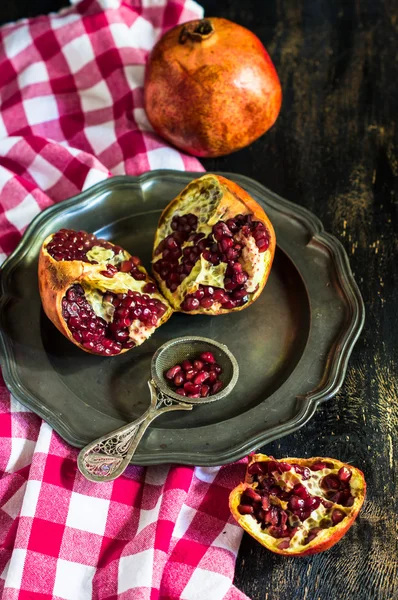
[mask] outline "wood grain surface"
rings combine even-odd
[[[248,148],[224,158],[202,161],[206,169],[238,172],[256,179],[277,193],[313,211],[323,222],[326,229],[340,239],[348,253],[353,271],[364,298],[367,313],[365,327],[352,355],[345,383],[337,396],[319,408],[314,418],[300,431],[260,449],[275,456],[330,456],[351,463],[364,471],[368,486],[367,498],[359,518],[343,540],[325,554],[298,559],[275,556],[245,534],[237,561],[235,584],[253,600],[398,600],[397,496],[398,384],[398,207],[397,203],[398,149],[397,127],[398,97],[398,3],[391,0],[202,0],[207,16],[223,16],[246,26],[258,35],[271,55],[280,77],[284,94],[282,112],[273,129]],[[56,0],[3,0],[0,4],[0,22],[56,10],[67,2]]]

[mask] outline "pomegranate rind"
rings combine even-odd
[[[314,540],[305,545],[282,549],[278,548],[279,539],[267,534],[252,515],[241,515],[238,509],[243,493],[249,488],[255,490],[257,486],[253,483],[253,479],[248,470],[253,463],[273,461],[278,462],[278,460],[262,454],[255,454],[250,457],[247,468],[245,480],[232,490],[229,497],[229,506],[231,513],[239,525],[250,535],[270,551],[284,556],[305,556],[319,553],[328,550],[338,542],[352,526],[360,511],[366,495],[366,484],[363,472],[352,466],[333,458],[315,457],[306,459],[288,458],[279,461],[285,463],[298,465],[302,467],[310,467],[318,462],[325,462],[333,465],[334,469],[338,470],[342,467],[348,468],[352,474],[350,481],[351,492],[355,500],[351,507],[344,507],[347,517],[336,525],[320,531]]]
[[[49,319],[64,336],[71,342],[82,350],[90,354],[96,354],[91,351],[75,340],[62,315],[62,300],[66,292],[73,284],[77,284],[85,280],[88,275],[95,274],[100,278],[99,272],[105,267],[102,265],[97,265],[76,260],[64,261],[57,261],[50,255],[46,249],[54,234],[50,234],[44,241],[40,251],[38,265],[38,277],[39,291],[44,312]],[[172,315],[173,311],[165,299],[159,293],[157,296],[166,306],[167,310],[159,320],[156,329],[166,322]],[[141,269],[146,272],[146,280],[142,283],[155,283],[141,264]],[[127,352],[130,348],[122,348],[119,354]],[[131,254],[124,250],[127,259],[131,258]],[[136,346],[140,345],[144,340],[141,342],[137,342]]]
[[[213,316],[240,311],[251,305],[261,294],[267,282],[272,266],[275,254],[276,244],[276,237],[274,228],[269,218],[263,209],[247,192],[234,182],[222,176],[211,174],[207,174],[190,182],[166,207],[161,214],[156,232],[153,253],[153,263],[157,259],[156,251],[158,246],[166,236],[164,232],[165,224],[170,221],[185,197],[189,194],[194,195],[199,193],[203,184],[215,184],[222,195],[212,219],[212,225],[221,220],[226,220],[240,214],[251,214],[255,220],[261,221],[265,226],[269,235],[269,245],[267,250],[260,255],[263,262],[261,280],[256,291],[250,294],[250,300],[245,304],[232,309],[215,308],[207,309],[200,307],[196,310],[185,311],[180,307],[183,300],[180,295],[180,286],[175,292],[171,292],[166,285],[165,281],[153,270],[153,274],[163,295],[175,311],[191,315],[198,314],[205,314]]]
[[[211,23],[214,32],[195,41],[188,39],[183,43],[178,42],[183,28],[199,25],[200,21],[193,21],[179,25],[168,31],[157,43],[150,54],[145,73],[144,98],[146,113],[155,131],[178,148],[199,157],[212,157],[226,155],[248,145],[266,132],[275,123],[280,111],[282,100],[282,90],[277,73],[269,55],[258,37],[247,29],[226,19],[211,17],[205,20]]]

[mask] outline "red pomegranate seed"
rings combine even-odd
[[[216,394],[222,389],[223,385],[224,384],[220,381],[216,381],[212,386],[211,389],[211,393],[212,395]]]
[[[282,550],[285,549],[289,548],[290,544],[290,540],[285,540],[281,542],[280,542],[278,546],[278,548]]]
[[[293,495],[289,500],[288,506],[293,512],[297,511],[303,508],[304,508],[304,506],[305,500],[295,495]]]
[[[336,475],[330,474],[328,475],[327,475],[323,478],[321,483],[322,487],[325,487],[330,490],[338,490],[340,487],[340,481]]]
[[[175,376],[173,382],[174,380],[174,385],[176,385],[176,387],[179,387],[183,385],[185,381],[185,377],[184,372],[180,371]]]
[[[253,514],[254,511],[253,506],[249,505],[240,504],[238,507],[238,509],[239,513],[243,515],[248,514]]]
[[[216,372],[214,371],[210,371],[209,374],[209,380],[208,378],[209,383],[215,383],[215,382],[218,378],[218,376]]]
[[[293,488],[293,493],[303,499],[305,499],[309,497],[309,494],[307,490],[304,486],[300,484],[296,484]]]
[[[199,308],[200,304],[199,300],[197,298],[191,297],[186,297],[182,305],[183,310],[189,311],[196,310]]]
[[[261,502],[261,496],[253,489],[249,487],[243,492],[243,497],[247,497],[255,501]]]
[[[342,521],[345,517],[346,516],[345,513],[344,513],[338,509],[335,509],[332,514],[331,517],[333,524],[336,525]]]
[[[143,287],[143,292],[147,293],[148,294],[152,294],[157,292],[157,288],[156,285],[150,282]]]
[[[179,388],[175,390],[177,394],[182,395],[180,396],[185,396],[187,395],[185,390],[183,388]]]
[[[201,307],[205,308],[206,309],[211,308],[211,307],[213,304],[214,303],[212,298],[205,297],[201,299],[200,302]]]
[[[184,389],[187,393],[188,394],[200,394],[200,390],[201,391],[200,385],[195,385],[193,382],[189,381],[184,384]]]
[[[326,463],[320,462],[316,463],[315,463],[309,468],[313,471],[317,471],[322,470],[326,468],[327,468]]]
[[[205,371],[200,371],[194,378],[193,380],[194,384],[203,384],[209,377],[209,373]]]
[[[201,397],[207,397],[209,395],[210,387],[207,385],[202,385],[201,387],[201,391],[200,393]]]
[[[350,470],[346,467],[344,466],[340,468],[340,469],[338,472],[338,478],[343,482],[348,482],[351,478],[352,474]]]
[[[197,372],[195,369],[189,369],[185,371],[185,377],[187,381],[192,381],[195,376]]]
[[[186,371],[190,369],[192,369],[193,365],[192,364],[189,360],[185,359],[181,364],[182,368]]]
[[[199,289],[195,292],[194,296],[199,300],[200,300],[204,297],[205,293],[203,289]]]
[[[202,370],[204,366],[204,362],[199,360],[194,360],[193,363],[193,368],[197,370],[198,371]]]
[[[202,353],[201,352],[200,359],[209,364],[215,364],[216,362],[216,360],[212,352],[207,351]]]

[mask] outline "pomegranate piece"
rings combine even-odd
[[[43,308],[47,316],[65,337],[84,351],[94,354],[109,356],[120,354],[142,343],[162,324],[171,316],[172,311],[167,302],[160,294],[154,281],[150,279],[139,258],[132,256],[120,247],[86,232],[63,229],[49,236],[43,243],[39,258],[39,287]]]
[[[228,154],[251,143],[269,129],[275,121],[280,111],[282,95],[279,79],[268,53],[258,38],[249,30],[226,19],[213,17],[184,23],[168,31],[158,42],[150,54],[146,69],[144,90],[145,108],[150,122],[157,133],[179,148],[196,156],[220,156]]]
[[[328,549],[341,539],[354,522],[362,506],[366,491],[366,484],[363,474],[359,469],[331,458],[289,459],[279,460],[260,454],[251,456],[247,469],[245,482],[240,484],[231,492],[229,502],[232,515],[245,530],[264,546],[275,553],[292,556],[300,556],[318,553]]]
[[[275,251],[275,234],[271,223],[262,208],[241,188],[233,182],[220,176],[207,174],[189,184],[166,208],[162,213],[156,233],[153,254],[153,272],[161,291],[175,310],[192,314],[218,315],[248,307],[259,297],[269,276]]]
[[[204,398],[217,393],[222,389],[224,384],[217,376],[223,372],[221,368],[216,362],[214,355],[210,352],[204,352],[194,359],[190,360],[184,360],[181,364],[177,364],[169,368],[164,374],[168,384],[177,393],[190,397],[200,397]],[[206,370],[206,367],[213,369],[217,368],[217,370]],[[181,394],[181,390],[185,393]]]

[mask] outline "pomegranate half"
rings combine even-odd
[[[282,92],[277,73],[267,52],[258,38],[246,28],[222,18],[207,18],[185,23],[170,30],[160,39],[150,54],[146,69],[144,91],[147,116],[155,131],[178,148],[199,157],[214,157],[228,154],[246,146],[265,133],[274,123],[279,115],[282,99]]]
[[[288,458],[280,460],[260,454],[256,454],[251,457],[247,468],[246,481],[238,486],[231,492],[229,502],[232,514],[242,528],[269,550],[279,554],[291,556],[302,556],[318,553],[328,549],[341,539],[354,522],[363,504],[366,491],[366,485],[363,473],[359,469],[331,458],[316,458],[302,459]]]
[[[90,353],[108,356],[122,353],[142,343],[162,324],[171,316],[172,311],[167,302],[159,293],[156,284],[148,275],[139,258],[130,255],[126,250],[103,239],[97,239],[95,235],[66,229],[61,230],[47,237],[41,248],[38,271],[40,296],[45,313],[62,334],[80,348]]]
[[[161,215],[155,238],[153,258],[153,270],[160,289],[174,310],[194,314],[217,315],[241,310],[249,306],[259,297],[267,281],[274,257],[276,240],[273,226],[264,211],[249,194],[232,181],[217,175],[207,174],[190,183],[166,208]]]

